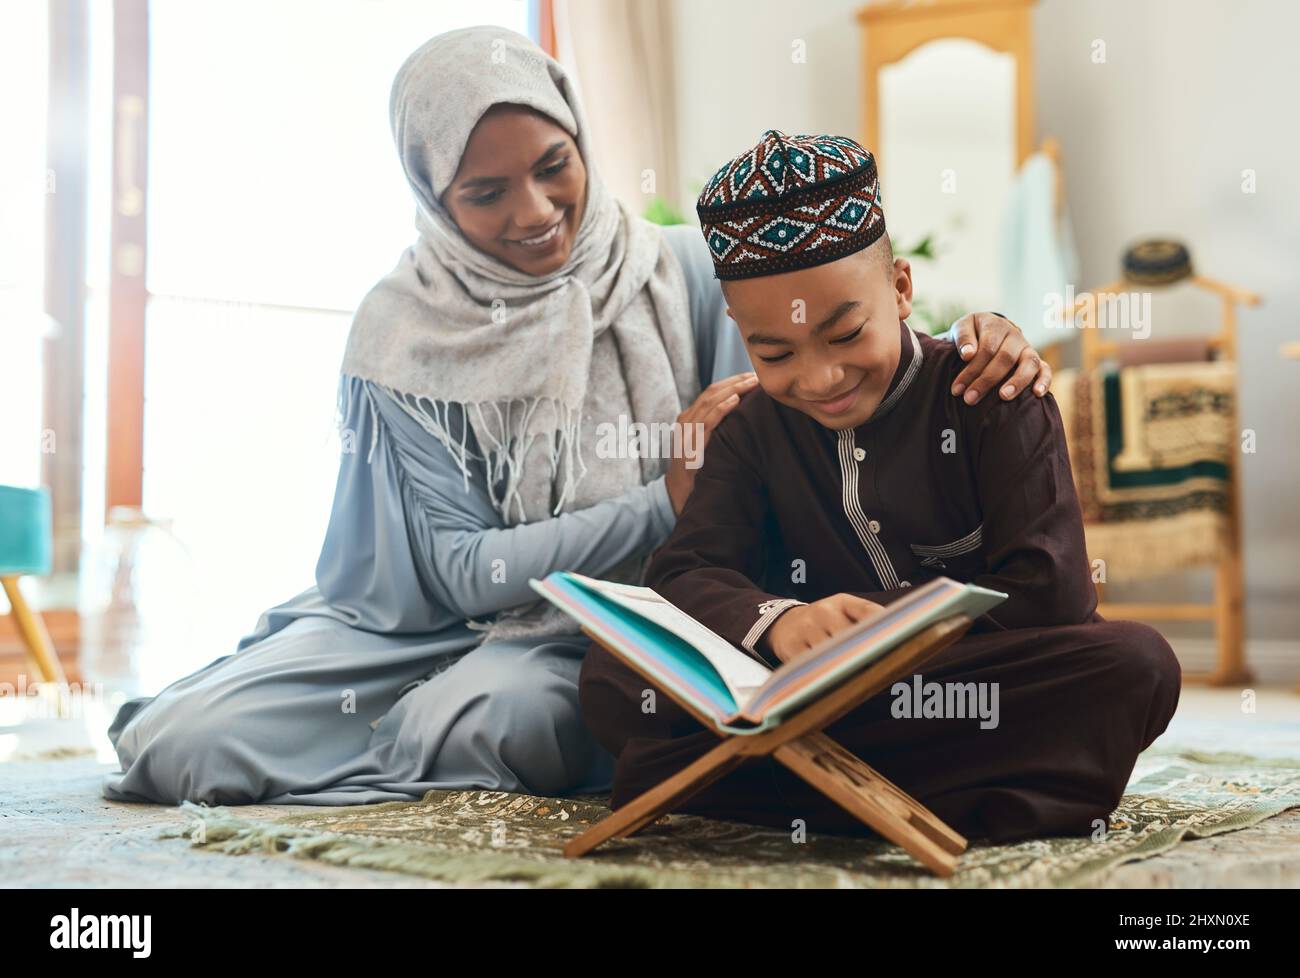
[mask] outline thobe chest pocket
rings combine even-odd
[[[969,573],[973,575],[983,570],[982,537],[982,523],[970,532],[956,539],[934,543],[911,543],[910,549],[921,566],[953,576]]]

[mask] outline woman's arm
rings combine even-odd
[[[334,508],[317,572],[318,586],[328,602],[390,608],[387,618],[419,623],[429,612],[404,607],[416,600],[462,618],[478,617],[537,600],[527,581],[559,569],[598,576],[633,555],[648,553],[664,541],[676,521],[663,477],[589,508],[508,528],[488,499],[481,465],[471,466],[468,484],[448,450],[380,388],[356,378],[344,378],[350,397],[343,428],[355,450],[343,454]]]

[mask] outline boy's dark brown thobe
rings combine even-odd
[[[778,664],[762,638],[777,616],[793,605],[848,591],[883,604],[939,574],[1000,590],[1011,596],[922,669],[922,681],[999,683],[999,724],[986,730],[978,718],[893,718],[888,689],[827,728],[828,733],[965,835],[998,841],[1094,831],[1117,806],[1139,752],[1166,728],[1179,699],[1181,668],[1165,640],[1149,626],[1100,618],[1059,414],[1053,398],[1024,393],[1009,403],[992,395],[970,408],[948,393],[963,364],[953,346],[901,326],[899,364],[880,406],[857,428],[835,431],[755,390],[743,398],[712,434],[691,494],[671,538],[653,555],[645,583],[726,639],[773,666]],[[616,809],[710,750],[719,740],[659,690],[653,715],[641,710],[649,683],[595,644],[581,669],[580,698],[585,719],[605,748],[618,757],[611,803]],[[811,832],[866,832],[866,827],[770,758],[752,760],[691,798],[677,810],[784,827],[801,818]]]

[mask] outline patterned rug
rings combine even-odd
[[[231,854],[276,852],[333,864],[388,870],[459,884],[521,884],[545,887],[1069,887],[1097,885],[1114,866],[1164,853],[1182,841],[1241,829],[1300,805],[1300,760],[1263,758],[1178,748],[1148,750],[1106,832],[1098,837],[1049,838],[999,846],[972,846],[960,859],[958,872],[947,881],[934,878],[900,849],[876,837],[811,836],[799,843],[782,831],[686,815],[667,815],[630,839],[613,840],[583,859],[568,860],[559,852],[565,842],[608,813],[602,798],[557,799],[483,790],[429,792],[422,801],[312,810],[269,821],[240,817],[232,809],[183,804],[191,825],[164,833],[164,839],[188,835],[193,846]]]

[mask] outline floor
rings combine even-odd
[[[11,698],[0,701],[0,885],[47,887],[437,887],[443,884],[392,873],[347,868],[271,855],[233,857],[192,848],[184,838],[157,840],[161,829],[184,826],[187,820],[172,807],[114,803],[101,798],[97,787],[102,774],[114,769],[111,749],[102,733],[108,721],[91,710],[79,719],[61,720],[41,716],[16,718]],[[1300,812],[1299,808],[1245,830],[1183,844],[1161,856],[1119,867],[1102,885],[1110,887],[1300,887]],[[1253,712],[1243,710],[1241,691],[1187,687],[1183,692],[1177,716],[1155,746],[1173,745],[1300,759],[1300,698],[1290,689],[1258,689]],[[247,806],[240,813],[278,815],[298,806]],[[1162,764],[1158,757],[1142,757],[1137,775]]]

